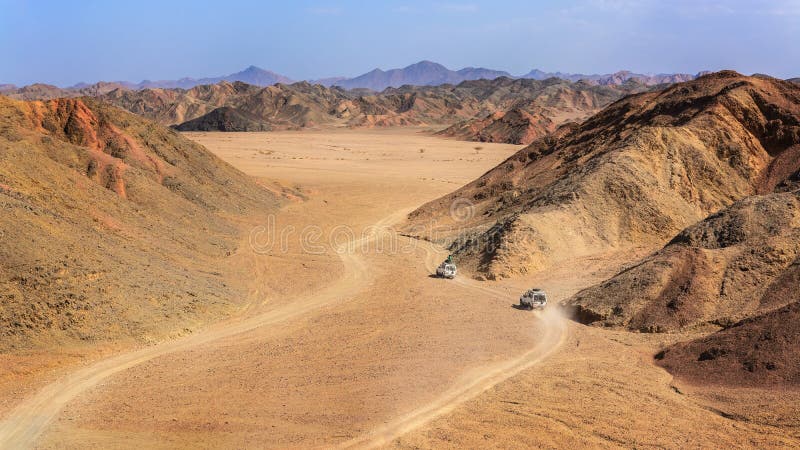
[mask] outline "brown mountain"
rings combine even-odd
[[[440,135],[451,136],[466,140],[520,144],[528,144],[552,132],[559,126],[568,121],[582,121],[623,96],[647,90],[645,85],[635,82],[630,82],[618,85],[599,86],[583,82],[570,83],[566,81],[553,79],[543,82],[540,90],[514,102],[510,109],[498,111],[481,118],[475,118],[460,122],[439,132]]]
[[[748,195],[770,192],[800,169],[799,147],[800,137],[800,87],[777,79],[744,76],[726,70],[658,91],[633,95],[620,100],[581,124],[563,127],[553,134],[539,139],[472,183],[447,196],[425,205],[411,214],[407,232],[444,243],[454,251],[465,267],[493,278],[534,271],[572,258],[628,249],[633,246],[658,247],[686,227]]]
[[[30,102],[16,101],[0,96],[0,235],[0,341],[4,349],[56,344],[60,342],[134,338],[142,341],[164,336],[176,329],[194,328],[211,316],[232,311],[242,290],[219,271],[241,243],[237,218],[277,207],[276,197],[202,147],[153,122],[92,99],[66,99]]]
[[[721,330],[697,339],[673,345],[655,355],[657,362],[677,377],[690,383],[753,387],[800,386],[800,366],[796,363],[800,355],[800,266],[800,190],[787,193],[776,193],[748,197],[684,230],[662,249],[608,280],[578,293],[566,302],[579,321],[607,326],[621,326],[642,331],[674,331],[702,325],[719,326]],[[796,172],[779,189],[796,189],[800,183],[800,173]]]
[[[322,123],[330,123],[338,119],[333,109],[350,98],[340,89],[324,87],[303,82],[290,85],[279,84],[264,88],[239,82],[221,82],[214,85],[201,85],[188,90],[178,89],[144,89],[139,91],[121,90],[112,91],[101,98],[117,106],[167,125],[177,125],[188,122],[182,129],[201,129],[236,111],[236,116],[247,117],[256,122],[261,129],[297,128]],[[193,128],[193,124],[206,124],[199,128]],[[220,112],[213,112],[218,108],[228,108]],[[213,129],[226,130],[214,125]],[[212,116],[203,118],[207,113]]]
[[[52,85],[42,84],[33,84],[19,88],[12,88],[1,91],[6,97],[19,100],[48,100],[60,98],[70,98],[88,96],[94,97],[102,95],[117,89],[127,89],[125,85],[118,83],[100,82],[90,85],[82,85],[78,87],[68,88],[60,88]]]
[[[482,142],[496,142],[518,144],[527,144],[555,130],[558,123],[546,115],[531,112],[518,108],[513,108],[507,111],[501,111],[493,113],[483,118],[477,118],[457,123],[437,133],[443,136],[450,136],[465,140],[472,140]]]
[[[657,363],[676,376],[691,383],[756,387],[773,387],[783,385],[800,387],[800,366],[797,362],[800,357],[800,299],[797,286],[800,281],[800,264],[796,261],[791,269],[792,275],[785,274],[786,279],[793,282],[792,286],[787,285],[783,290],[795,300],[786,306],[737,323],[723,330],[693,341],[673,345],[656,355]]]
[[[221,106],[230,104],[235,105],[239,99],[257,93],[262,88],[240,82],[230,83],[225,81],[212,85],[202,85],[187,90],[181,89],[167,89],[155,88],[136,91],[121,89],[114,90],[104,95],[102,99],[136,114],[158,122],[164,125],[173,125],[202,116]]]
[[[258,121],[258,125],[251,123],[247,128],[274,129],[298,128],[321,125],[345,125],[351,122],[366,125],[388,121],[390,116],[403,113],[404,100],[397,95],[376,96],[370,95],[363,97],[353,96],[338,88],[329,88],[304,82],[288,85],[282,84],[261,88],[247,84],[222,82],[218,84],[199,86],[189,90],[149,89],[138,91],[114,91],[103,98],[116,105],[168,125],[177,125],[188,122],[180,128],[184,130],[208,128],[226,130],[218,122],[222,117],[229,116],[236,110],[236,117],[247,117],[249,122]],[[222,107],[230,108],[219,112],[213,110]]]
[[[63,97],[73,97],[72,93],[64,89],[52,85],[37,83],[14,89],[8,89],[3,92],[3,95],[10,98],[22,100],[30,100],[39,99],[44,100]]]
[[[28,99],[94,96],[165,125],[181,125],[180,130],[218,130],[227,131],[291,129],[322,126],[343,126],[360,127],[409,125],[441,127],[456,124],[441,133],[463,139],[499,142],[525,143],[552,131],[566,121],[582,120],[611,102],[627,94],[648,89],[645,85],[632,81],[619,85],[602,86],[584,82],[572,82],[554,78],[545,80],[500,78],[466,81],[457,85],[419,86],[405,86],[387,89],[380,93],[360,90],[346,91],[337,87],[328,88],[308,83],[278,84],[264,88],[239,82],[226,81],[184,89],[151,88],[135,90],[121,84],[101,83],[65,89],[44,85],[33,85],[10,92],[10,97]]]
[[[203,116],[187,121],[179,125],[172,127],[179,131],[209,131],[242,132],[270,131],[272,128],[264,122],[255,117],[251,117],[232,107],[220,107]]]
[[[455,86],[406,86],[388,89],[380,93],[365,93],[325,87],[304,82],[287,85],[282,84],[261,88],[240,83],[220,83],[216,85],[199,86],[188,90],[147,89],[139,91],[117,90],[102,97],[114,104],[167,125],[180,125],[182,130],[286,129],[321,126],[345,126],[360,127],[405,125],[428,126],[450,125],[454,122],[507,110],[519,105],[531,114],[541,114],[545,122],[559,124],[567,120],[585,116],[589,112],[630,92],[645,88],[632,82],[624,87],[603,87],[554,79],[542,81],[499,78],[494,80],[467,81]],[[498,131],[495,139],[502,140],[504,131]],[[213,112],[221,107],[229,109]]]
[[[744,319],[768,313],[800,299],[797,287],[800,259],[800,191],[748,197],[682,231],[665,247],[606,281],[580,292],[567,301],[581,321],[644,331],[673,331],[708,323],[726,326]],[[797,171],[792,177],[800,182]]]

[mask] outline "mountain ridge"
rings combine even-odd
[[[684,74],[661,74],[649,75],[624,70],[609,74],[598,74],[590,75],[559,72],[544,72],[536,68],[520,76],[514,76],[506,71],[477,67],[466,67],[456,70],[452,70],[439,63],[427,60],[423,60],[404,67],[384,70],[378,68],[353,77],[335,76],[302,80],[328,87],[337,86],[347,89],[368,89],[379,92],[390,87],[399,87],[406,84],[424,86],[447,84],[457,84],[463,81],[482,79],[494,79],[500,77],[537,79],[557,78],[575,82],[581,79],[603,85],[621,84],[631,79],[650,85],[687,81],[708,72],[700,72],[696,75]],[[30,86],[46,84],[34,83],[20,87],[10,84],[0,84],[0,91],[7,93],[12,98],[24,100],[41,100],[60,97],[81,96],[83,91],[92,86],[115,85],[121,88],[136,90],[151,88],[175,88],[190,89],[198,85],[215,84],[222,81],[234,82],[239,81],[264,87],[278,83],[289,84],[297,81],[281,74],[252,65],[240,71],[222,76],[197,78],[185,77],[174,80],[143,80],[139,82],[123,81],[100,81],[93,83],[82,82],[66,87],[51,86],[47,97],[21,94],[17,92]]]
[[[799,141],[797,123],[800,112],[800,87],[774,78],[748,77],[732,71],[721,71],[656,91],[634,94],[617,101],[579,125],[564,126],[533,143],[475,181],[450,194],[420,207],[409,216],[409,232],[422,237],[431,237],[450,248],[466,267],[484,278],[501,278],[534,272],[564,260],[637,247],[656,248],[686,227],[746,196],[769,191],[796,171],[793,142]],[[452,204],[470,203],[472,212],[467,221],[457,221],[449,212]]]
[[[635,73],[628,70],[622,70],[608,74],[589,74],[554,72],[545,72],[538,69],[534,69],[521,77],[522,78],[540,79],[557,78],[574,81],[584,80],[588,82],[594,82],[603,85],[616,84],[620,84],[630,80],[635,80],[647,85],[655,85],[688,81],[712,72],[707,71],[703,71],[693,74],[672,73],[650,74]]]
[[[468,121],[517,107],[542,119],[531,126],[530,136],[538,136],[569,120],[580,120],[626,94],[647,90],[645,86],[632,82],[622,86],[603,86],[552,79],[542,81],[501,77],[491,80],[468,80],[455,85],[423,86],[405,86],[387,89],[380,93],[368,91],[348,91],[336,86],[330,88],[305,82],[275,85],[262,88],[238,82],[195,87],[189,90],[146,89],[141,91],[115,90],[102,96],[105,100],[120,107],[181,130],[256,131],[278,129],[295,129],[322,126],[368,127],[405,125],[424,126],[449,126],[455,121]],[[513,142],[518,134],[515,128],[496,127],[491,137],[496,141]],[[449,134],[463,139],[480,140],[467,129]]]
[[[0,349],[35,347],[60,342],[130,339],[146,342],[154,337],[163,337],[178,324],[189,330],[218,314],[233,314],[245,287],[224,276],[222,268],[231,261],[242,241],[241,217],[274,211],[281,202],[276,195],[200,146],[174,131],[95,99],[81,98],[26,102],[0,97],[0,210],[0,292]]]
[[[448,84],[457,84],[463,81],[479,79],[493,79],[503,76],[511,78],[510,73],[490,69],[469,67],[454,71],[449,69],[442,65],[431,61],[424,60],[401,68],[384,71],[378,68],[353,78],[337,81],[331,84],[348,89],[365,88],[377,91],[382,91],[390,87],[399,87],[406,85],[426,86]]]

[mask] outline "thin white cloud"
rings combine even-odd
[[[777,1],[768,5],[759,11],[762,14],[777,16],[796,16],[800,15],[800,1],[792,0],[788,0],[784,1]]]

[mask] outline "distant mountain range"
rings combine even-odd
[[[631,79],[646,85],[653,85],[686,81],[692,80],[705,72],[694,75],[688,74],[660,74],[652,75],[621,71],[611,74],[596,74],[592,75],[555,72],[546,72],[536,69],[518,77],[513,76],[507,72],[483,68],[468,67],[458,70],[451,70],[440,64],[429,61],[421,61],[406,67],[387,70],[376,69],[353,78],[341,77],[331,77],[307,81],[328,87],[337,86],[346,89],[367,89],[380,92],[389,87],[399,87],[404,85],[431,86],[446,84],[456,84],[465,81],[503,77],[543,80],[549,78],[558,78],[570,81],[584,80],[601,85],[619,85]],[[81,83],[65,88],[44,84],[35,84],[19,88],[11,84],[0,84],[0,92],[8,96],[21,99],[42,99],[83,95],[88,93],[105,92],[118,88],[133,90],[139,90],[148,88],[189,89],[199,85],[217,84],[222,81],[234,82],[238,81],[253,85],[264,87],[280,83],[289,84],[295,81],[283,75],[251,65],[242,71],[219,77],[193,78],[187,77],[176,80],[146,80],[136,83],[126,81],[102,82],[91,84]]]
[[[380,93],[323,86],[306,82],[261,87],[239,82],[198,86],[188,90],[155,88],[136,91],[119,89],[97,96],[109,103],[182,131],[259,131],[337,126],[357,127],[398,126],[406,125],[440,127],[462,122],[442,134],[468,140],[519,143],[526,143],[551,131],[567,121],[580,121],[607,105],[631,93],[646,91],[651,88],[633,80],[617,87],[555,79],[539,80],[499,77],[492,80],[467,80],[456,85],[422,86],[407,86],[386,89]]]
[[[289,78],[279,74],[253,66],[250,66],[242,71],[225,76],[202,78],[197,79],[187,77],[176,80],[165,80],[157,81],[145,80],[138,83],[133,83],[124,81],[106,82],[101,81],[93,84],[80,83],[66,88],[62,88],[48,84],[36,83],[19,88],[11,84],[0,84],[0,93],[11,98],[22,100],[47,100],[51,99],[87,96],[99,96],[118,89],[133,91],[138,91],[146,89],[190,89],[197,86],[214,85],[221,82],[241,82],[256,86],[264,87],[282,83],[287,84],[295,82]]]
[[[558,78],[573,81],[583,80],[593,82],[602,85],[618,85],[623,83],[628,80],[633,79],[647,85],[668,84],[680,82],[690,81],[702,75],[709,73],[708,71],[703,71],[694,75],[688,74],[658,74],[652,75],[635,73],[625,70],[616,72],[612,74],[595,74],[591,75],[556,72],[545,72],[535,69],[521,77],[526,78],[541,80],[549,78]]]
[[[337,86],[347,89],[365,88],[377,91],[382,91],[389,87],[399,87],[405,85],[427,86],[447,84],[457,84],[463,81],[483,79],[494,79],[502,76],[513,78],[509,73],[490,69],[470,67],[455,71],[451,70],[440,64],[429,61],[422,61],[400,69],[393,69],[386,71],[377,68],[369,72],[354,78],[334,79],[327,85],[324,80],[316,80],[317,83],[329,86]]]
[[[234,82],[239,81],[250,84],[260,86],[266,86],[273,85],[277,83],[293,83],[291,79],[282,75],[266,70],[251,65],[247,68],[239,72],[224,76],[201,78],[197,79],[189,77],[185,77],[177,80],[163,80],[157,81],[145,80],[139,83],[121,82],[114,82],[129,89],[136,90],[148,88],[176,88],[189,89],[196,86],[201,85],[215,84],[224,81]],[[80,83],[71,87],[71,89],[84,89],[90,86],[88,83]]]

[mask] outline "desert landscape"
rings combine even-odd
[[[31,59],[0,72],[0,284],[0,449],[351,448],[799,448],[800,432],[800,82],[765,54],[750,62],[783,76],[730,69],[700,45],[686,54],[715,70],[642,71],[586,69],[570,72],[443,65],[429,60],[347,76],[297,69],[293,77],[254,66],[220,76],[163,76],[139,81],[52,82]],[[684,25],[696,20],[724,30],[719,14],[781,22],[795,10],[731,7],[712,17],[701,7],[681,15],[639,2],[577,4],[554,12],[542,5],[513,6],[558,24],[567,16],[584,23],[607,21],[609,11],[638,26],[654,18]],[[307,42],[294,32],[297,42],[228,46],[217,57],[219,61],[260,48],[297,62],[294,45],[325,45],[330,50],[342,35]],[[353,20],[347,7],[302,9],[283,4],[274,8],[320,28]],[[429,20],[490,20],[496,4],[434,5]],[[138,35],[132,39],[130,75],[143,48],[180,69],[194,61]],[[650,67],[657,52],[616,44],[601,33],[597,41]],[[366,7],[359,12],[391,28],[395,16],[419,13],[416,3],[380,15]],[[134,80],[107,74],[108,62],[69,69],[95,80]],[[252,14],[232,21],[242,33],[271,33]],[[153,17],[110,6],[128,24],[152,23]],[[30,23],[38,7],[12,9],[20,24]],[[97,13],[76,5],[60,14],[96,18]],[[588,36],[564,37],[561,46],[593,44]],[[198,8],[184,13],[210,28],[209,15]],[[487,33],[495,53],[506,47]],[[510,34],[525,19],[504,24]]]
[[[659,445],[672,446],[748,442],[760,446],[779,446],[797,443],[797,398],[748,386],[699,388],[676,381],[658,366],[652,356],[675,342],[703,333],[637,334],[588,328],[570,321],[556,309],[533,313],[514,309],[515,295],[531,284],[546,286],[554,302],[610,277],[631,260],[631,253],[607,251],[511,280],[475,281],[465,278],[449,282],[428,277],[447,251],[441,246],[403,236],[398,228],[413,209],[470,181],[520,149],[510,144],[475,144],[430,136],[424,129],[392,128],[372,131],[347,130],[252,133],[190,133],[185,135],[264,185],[281,207],[240,219],[251,231],[241,249],[223,264],[232,279],[256,275],[227,319],[162,344],[121,341],[110,347],[71,344],[70,350],[7,353],[5,420],[1,429],[8,443],[33,443],[42,448],[75,448],[115,446],[146,447],[240,447],[255,442],[268,446],[469,446],[518,444],[527,446],[610,445],[635,446],[659,432]],[[320,252],[311,256],[303,247],[303,228],[314,225],[324,237],[343,224],[360,240],[383,245],[359,245],[353,254],[339,254],[330,239],[320,239]],[[286,239],[286,248],[265,248],[269,236],[259,234],[273,212],[276,230],[298,229]],[[638,423],[618,422],[634,412],[664,402]],[[620,420],[583,427],[575,421],[610,416]],[[767,412],[749,409],[753,398],[773,400]],[[525,434],[524,429],[545,424],[550,433]],[[248,255],[254,242],[259,252]],[[50,416],[44,423],[32,418]]]

